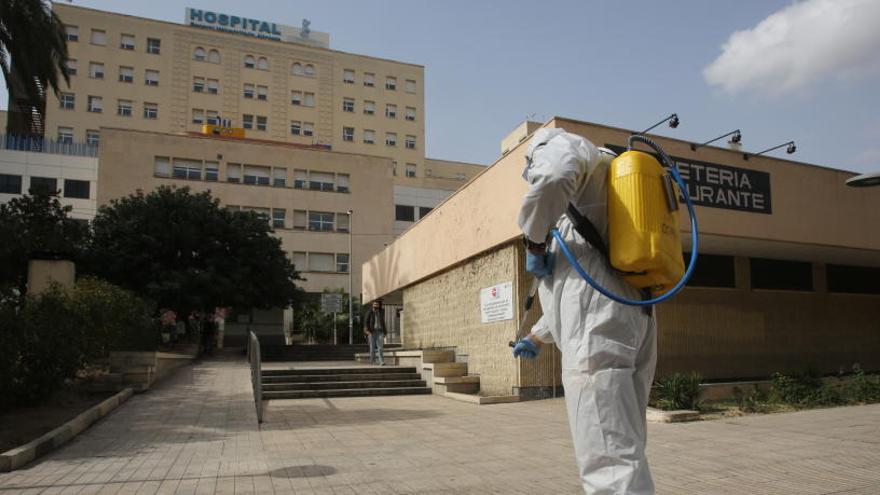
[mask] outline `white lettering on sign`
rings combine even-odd
[[[512,282],[506,282],[487,288],[481,289],[480,294],[481,318],[482,323],[489,323],[513,319],[513,301]]]

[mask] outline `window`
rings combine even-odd
[[[68,110],[75,110],[75,94],[71,93],[61,93],[59,97],[60,108]]]
[[[212,63],[217,64],[221,63],[221,57],[219,51],[215,49],[211,49],[208,53],[208,57],[207,59],[209,63]]]
[[[412,135],[406,135],[405,138],[405,147],[408,149],[415,149],[416,147],[416,136]]]
[[[343,78],[343,82],[349,84],[353,84],[355,81],[355,73],[354,71],[349,69],[345,69],[344,71]]]
[[[164,157],[156,156],[154,160],[154,175],[160,177],[170,177],[171,175],[170,157]]]
[[[200,109],[193,109],[192,112],[192,123],[195,124],[203,124],[204,122],[204,110]]]
[[[302,92],[300,91],[291,91],[291,104],[294,105],[301,105],[302,103]]]
[[[269,185],[270,181],[270,167],[250,165],[244,165],[244,173],[243,184]]]
[[[314,66],[310,64],[306,64],[304,68],[304,74],[307,76],[312,77],[316,75],[316,71]]]
[[[161,40],[154,38],[147,38],[146,52],[150,54],[160,54]]]
[[[265,116],[257,116],[256,121],[256,129],[260,131],[266,131],[267,129],[267,117]]]
[[[58,127],[57,139],[60,143],[71,144],[73,143],[73,128],[67,127]]]
[[[89,181],[82,180],[64,179],[64,197],[68,198],[89,199],[90,195],[90,185]]]
[[[286,228],[285,216],[286,216],[286,209],[272,209],[272,228]]]
[[[315,105],[315,94],[310,92],[306,92],[304,95],[304,106],[310,107],[314,107]]]
[[[68,59],[66,62],[66,66],[68,70],[68,74],[72,76],[76,75],[78,71],[78,67],[77,60],[75,59]]]
[[[0,174],[0,193],[13,194],[21,194],[22,180],[21,175]]]
[[[253,118],[254,116],[250,114],[243,114],[242,117],[242,127],[245,129],[253,129]]]
[[[355,103],[354,99],[350,98],[344,98],[343,101],[342,110],[345,112],[354,112]]]
[[[874,267],[839,265],[830,264],[826,265],[827,282],[829,292],[842,293],[880,294],[880,285],[877,284],[878,277],[880,277],[880,268]]]
[[[135,50],[135,39],[134,35],[128,34],[121,34],[120,39],[120,48],[126,50]]]
[[[308,229],[311,231],[332,231],[334,227],[334,213],[309,211],[308,216]]]
[[[364,73],[364,78],[363,85],[367,87],[374,87],[375,83],[375,74],[373,73]]]
[[[343,192],[345,193],[350,192],[349,187],[349,174],[337,174],[336,178],[337,186],[336,190],[339,192]]]
[[[182,159],[174,159],[173,164],[173,178],[192,180],[201,180],[202,169],[202,165],[201,161]]]
[[[405,119],[408,121],[415,121],[416,119],[416,109],[413,107],[406,107],[405,112]]]
[[[273,169],[273,187],[286,187],[287,168],[277,168],[277,167]]]
[[[102,97],[94,96],[89,96],[88,99],[87,111],[95,113],[102,113],[103,108],[102,107]]]
[[[206,110],[206,123],[212,125],[220,125],[220,121],[219,112],[215,110]]]
[[[405,82],[405,89],[407,93],[414,93],[417,91],[416,82],[415,80],[411,80],[407,79]]]
[[[253,84],[245,83],[243,89],[243,97],[246,98],[254,98],[255,91],[254,86]]]
[[[218,94],[219,90],[219,80],[215,79],[207,79],[207,85],[208,93],[213,94]]]
[[[29,193],[33,194],[36,192],[40,192],[51,195],[56,195],[58,191],[56,178],[36,177],[30,177]],[[2,176],[0,176],[0,184],[2,184]],[[1,188],[0,192],[4,192]]]
[[[132,111],[133,105],[132,101],[128,100],[118,100],[117,105],[117,115],[121,116],[128,117],[132,116],[133,110]]]
[[[335,272],[335,265],[334,254],[330,253],[309,253],[308,257],[309,271],[316,272]]]
[[[374,144],[375,140],[375,132],[376,131],[367,129],[368,130],[364,130],[363,141],[366,144]]]
[[[65,35],[66,41],[71,42],[78,42],[78,26],[66,25],[65,28]]]
[[[264,221],[269,222],[270,218],[270,210],[267,208],[247,207],[243,207],[242,210],[245,211],[249,211],[255,213],[260,220]]]
[[[196,61],[205,61],[207,57],[205,49],[201,47],[196,47],[194,51],[193,58]]]
[[[364,114],[371,115],[375,114],[375,102],[366,100],[364,102]]]
[[[309,189],[313,190],[330,191],[334,191],[334,175],[330,173],[314,171],[310,173],[309,182]]]
[[[418,208],[419,212],[419,217],[420,219],[424,217],[429,213],[431,212],[433,208],[429,207],[420,207]]]
[[[241,182],[241,164],[231,164],[231,163],[227,165],[227,181],[231,183],[237,183]]]
[[[417,176],[417,167],[416,165],[411,163],[407,163],[406,165],[405,172],[406,177],[408,177],[413,178]]]
[[[397,134],[395,133],[386,133],[386,135],[385,142],[386,146],[396,146],[397,138]]]
[[[349,269],[349,254],[345,253],[336,253],[336,271],[339,273],[348,273]]]
[[[149,69],[145,71],[145,84],[149,86],[159,86],[159,71],[155,70],[149,70]]]
[[[152,103],[144,103],[143,114],[144,118],[149,119],[158,119],[158,104]]]
[[[735,265],[733,256],[717,255],[700,253],[697,260],[697,264],[693,273],[687,284],[688,286],[699,287],[720,287],[735,288]],[[686,263],[690,258],[690,253],[685,253],[684,259]]]
[[[306,230],[308,222],[307,221],[307,212],[304,210],[294,210],[294,218],[293,216],[294,223],[293,228],[297,230]]]
[[[396,77],[394,77],[388,76],[387,78],[386,76],[385,89],[388,90],[396,90],[397,81]]]
[[[804,262],[756,258],[751,258],[750,263],[752,288],[761,289],[813,291],[812,263]]]
[[[413,206],[400,205],[395,205],[395,220],[400,221],[412,222],[415,221],[415,215]]]
[[[120,66],[119,69],[119,73],[118,78],[119,82],[129,83],[133,83],[133,74],[134,70],[132,67]]]
[[[302,125],[300,121],[291,121],[290,124],[290,131],[291,135],[301,135],[302,129]]]
[[[350,141],[350,142],[354,140],[354,135],[355,129],[352,127],[343,127],[343,131],[342,136],[344,141]]]
[[[96,79],[104,79],[104,64],[94,62],[90,62],[89,67],[89,77]]]
[[[292,252],[292,261],[296,270],[302,271],[307,269],[307,256],[306,252]]]
[[[256,65],[256,63],[254,57],[250,55],[246,55],[244,58],[244,66],[245,68],[254,69]]]
[[[336,228],[338,232],[349,232],[350,228],[350,216],[347,212],[343,213],[336,213]]]
[[[303,135],[306,136],[313,136],[314,134],[314,123],[308,122],[304,122],[303,125]]]
[[[269,63],[266,57],[260,57],[257,62],[257,68],[261,70],[269,70]]]
[[[91,146],[98,147],[100,143],[100,132],[97,130],[86,130],[86,140],[87,144]]]
[[[308,171],[300,169],[295,169],[294,174],[294,188],[299,189],[304,189],[308,180]]]
[[[193,92],[197,92],[200,93],[205,91],[205,79],[202,77],[194,77],[193,80]]]
[[[257,99],[263,101],[267,101],[268,97],[268,87],[266,86],[257,86]]]
[[[393,104],[387,104],[386,107],[386,111],[385,113],[386,117],[391,118],[396,118],[397,110],[397,106]]]
[[[205,181],[217,182],[219,175],[219,162],[205,162]]]
[[[302,64],[295,62],[297,63],[293,63],[291,71],[293,75],[304,75],[304,70]]]
[[[106,45],[106,33],[104,30],[92,29],[91,32],[90,43],[96,45],[102,45],[100,46]]]

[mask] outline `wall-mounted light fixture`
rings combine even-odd
[[[797,149],[794,141],[790,141],[779,145],[762,151],[757,153],[751,154],[751,156],[757,156],[786,146],[786,154],[791,154],[795,153]],[[743,157],[744,161],[749,159],[750,154],[744,152]]]
[[[678,117],[676,113],[672,113],[671,115],[665,118],[659,122],[646,129],[638,134],[644,134],[667,121],[670,128],[677,128],[680,122]]]
[[[697,148],[703,147],[711,143],[721,139],[728,136],[731,136],[728,142],[732,144],[739,144],[742,138],[741,131],[738,129],[715,138],[700,144],[691,144],[690,147],[692,151],[696,151]]]
[[[874,173],[868,173],[852,177],[846,180],[845,185],[852,187],[869,187],[880,186],[880,172],[876,172]]]

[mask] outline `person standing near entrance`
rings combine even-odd
[[[372,303],[372,308],[368,311],[364,320],[364,332],[368,339],[370,347],[370,363],[385,366],[383,351],[384,339],[386,332],[385,320],[381,300],[377,300]]]

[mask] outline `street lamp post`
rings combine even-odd
[[[349,298],[349,317],[348,321],[349,331],[349,345],[353,344],[353,306],[352,297],[353,263],[352,241],[353,229],[353,210],[349,209],[347,213],[349,214],[349,285],[348,290]]]

